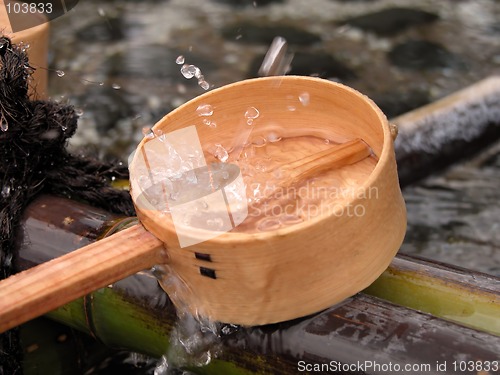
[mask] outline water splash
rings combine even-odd
[[[215,144],[216,149],[215,147],[214,157],[215,157],[222,162],[227,162],[229,155],[228,151],[220,144]]]
[[[207,90],[210,88],[210,84],[205,80],[203,79],[199,79],[198,82],[199,85],[202,89]]]
[[[145,138],[149,139],[153,139],[155,136],[155,135],[151,127],[147,126],[146,126],[142,128],[142,133]]]
[[[8,198],[10,195],[11,189],[9,185],[5,185],[2,189],[1,194],[3,198]]]
[[[224,325],[214,322],[202,317],[198,310],[193,314],[187,301],[191,298],[192,292],[182,279],[168,265],[154,266],[153,274],[159,279],[160,283],[165,290],[169,290],[169,296],[176,308],[177,320],[170,334],[170,342],[168,350],[158,363],[154,372],[155,375],[166,375],[174,373],[179,374],[178,370],[183,370],[182,375],[192,374],[183,369],[187,367],[199,367],[207,365],[222,352],[221,337],[232,333],[240,327],[229,325]]]
[[[259,76],[273,76],[284,75],[290,70],[291,64],[293,58],[293,54],[287,53],[287,44],[286,40],[282,37],[275,37],[270,46],[265,56],[261,66],[258,72]]]
[[[179,55],[176,59],[175,61],[177,63],[175,64],[182,65],[185,63],[185,59],[183,55]]]
[[[198,75],[201,73],[197,73],[201,70],[199,68],[193,65],[185,64],[181,67],[181,73],[185,78],[190,79],[194,77],[198,74]]]
[[[58,77],[63,77],[65,76],[65,72],[62,70],[56,70],[56,73]]]
[[[197,107],[196,111],[199,116],[209,116],[213,115],[214,111],[212,106],[209,104],[202,104]]]
[[[249,107],[246,111],[244,115],[247,120],[247,124],[249,125],[253,125],[253,123],[254,119],[258,118],[260,114],[259,110],[257,108],[253,107]]]
[[[300,103],[304,106],[307,106],[309,104],[310,100],[310,94],[308,92],[304,92],[299,95],[299,99]]]
[[[1,115],[0,120],[0,129],[3,133],[4,132],[8,131],[9,125],[7,121],[3,115]]]
[[[260,231],[270,231],[278,229],[282,226],[279,220],[275,218],[271,217],[272,218],[267,217],[262,220],[258,223],[257,228]]]
[[[194,65],[190,64],[184,64],[184,58],[181,56],[179,56],[176,61],[180,65],[182,60],[181,74],[187,79],[191,79],[194,77],[198,80],[198,84],[202,89],[207,90],[210,88],[210,84],[205,80],[204,76],[201,71],[201,69]]]

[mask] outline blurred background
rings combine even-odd
[[[433,101],[500,71],[500,2],[495,0],[394,1],[390,0],[257,0],[176,0],[112,1],[82,0],[64,16],[51,21],[50,92],[53,99],[66,101],[78,107],[81,117],[79,133],[72,141],[73,146],[91,145],[102,154],[123,158],[134,149],[142,134],[141,127],[153,124],[172,109],[205,91],[194,80],[187,80],[181,73],[175,58],[182,55],[186,63],[198,66],[211,88],[255,76],[266,51],[275,36],[285,37],[294,56],[289,74],[318,76],[347,84],[370,96],[390,118]]]

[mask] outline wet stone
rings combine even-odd
[[[158,45],[141,45],[116,53],[108,58],[103,64],[103,68],[104,72],[111,76],[119,76],[149,78],[169,78],[178,79],[182,78],[179,65],[175,62],[182,51],[171,50],[162,45]],[[190,54],[185,54],[185,61],[197,66],[202,70],[204,74],[213,70],[213,63],[198,56]]]
[[[366,31],[370,31],[380,35],[394,35],[406,29],[414,26],[433,22],[439,19],[439,16],[435,14],[421,10],[415,9],[395,7],[344,20],[340,23],[359,28]]]
[[[371,98],[380,108],[388,118],[392,118],[418,108],[431,102],[431,100],[429,92],[425,90],[411,89],[398,89],[400,90],[380,93],[374,93],[373,95],[369,95]]]
[[[465,65],[463,61],[457,56],[448,51],[446,48],[437,43],[421,40],[410,40],[397,45],[388,53],[388,57],[391,63],[401,68],[421,70],[450,67],[451,68],[463,68]]]
[[[113,17],[106,16],[100,18],[95,22],[82,28],[76,32],[77,39],[87,42],[107,42],[118,41],[124,39],[126,34],[126,30],[130,27],[123,22],[123,18],[121,16]]]
[[[290,45],[305,45],[307,46],[321,41],[321,37],[316,34],[310,32],[293,26],[285,25],[264,25],[256,23],[239,23],[227,26],[222,29],[222,36],[226,39],[245,43],[270,44],[276,36],[280,36],[286,39],[287,43]]]
[[[348,67],[327,53],[321,52],[313,52],[309,53],[299,52],[294,54],[291,64],[291,69],[287,74],[291,75],[312,76],[323,78],[329,78],[344,81],[356,78],[356,73]],[[260,55],[254,59],[250,66],[249,73],[250,77],[257,77],[258,70],[264,58],[264,55]]]
[[[83,95],[75,99],[75,103],[76,107],[83,107],[85,116],[90,116],[95,119],[98,125],[97,130],[99,133],[104,134],[115,126],[119,120],[134,115],[134,110],[132,104],[126,99],[130,97],[130,93],[125,93],[124,90],[116,90],[111,87],[104,86],[104,87],[92,85]]]

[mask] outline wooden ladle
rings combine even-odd
[[[378,159],[374,168],[358,186],[361,193],[336,205],[333,212],[320,213],[311,219],[279,229],[256,233],[230,231],[188,247],[180,246],[177,228],[161,211],[137,203],[142,193],[137,163],[146,148],[155,146],[147,136],[139,145],[130,169],[131,196],[141,223],[69,254],[13,276],[0,282],[0,332],[10,328],[129,275],[157,264],[167,264],[171,272],[184,282],[189,292],[184,303],[190,310],[213,320],[244,325],[260,325],[293,319],[320,311],[356,293],[369,285],[387,268],[402,242],[406,228],[406,211],[398,181],[392,135],[386,117],[370,99],[349,87],[326,80],[308,77],[285,76],[261,78],[237,82],[208,92],[190,101],[168,114],[153,127],[155,134],[168,134],[195,126],[201,145],[229,144],[241,134],[248,138],[249,123],[245,116],[250,106],[259,112],[253,111],[251,126],[262,129],[277,126],[291,134],[304,133],[342,143],[323,153],[289,165],[286,184],[294,184],[332,168],[355,163],[373,152]],[[171,297],[178,293],[173,283],[159,282]],[[351,206],[361,208],[361,214],[349,215],[346,209]],[[214,109],[200,115],[197,108]],[[309,99],[304,103],[299,100],[305,93]],[[218,126],[207,126],[207,114],[211,123]],[[350,166],[343,169],[349,175]]]

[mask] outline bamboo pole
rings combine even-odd
[[[456,360],[493,360],[500,350],[500,337],[452,323],[436,316],[460,319],[460,314],[452,316],[442,307],[452,301],[458,311],[466,300],[470,307],[495,295],[498,299],[497,279],[474,273],[470,277],[457,269],[400,256],[369,293],[375,293],[390,287],[398,292],[384,292],[389,297],[411,295],[414,309],[433,312],[435,317],[364,294],[358,294],[342,303],[314,316],[274,325],[250,328],[242,328],[222,337],[223,353],[208,366],[194,369],[196,373],[211,374],[246,374],[250,373],[285,374],[296,372],[300,361],[307,363],[328,363],[338,361],[346,364],[378,358],[380,363],[425,364],[448,363],[448,373],[453,373],[452,362]],[[83,331],[91,333],[109,346],[124,348],[157,357],[168,351],[172,329],[176,325],[175,309],[150,272],[141,272],[77,300],[50,313],[50,317]],[[42,196],[28,208],[23,225],[23,237],[30,241],[22,241],[20,248],[20,264],[27,265],[46,261],[61,236],[67,244],[79,238],[82,243],[88,241],[83,233],[87,232],[97,238],[96,232],[104,233],[118,220],[112,217],[110,223],[105,223],[106,212],[63,199]],[[491,299],[490,308],[481,310],[486,323],[476,328],[487,329],[490,322],[499,317],[499,304]],[[101,218],[101,224],[86,232],[84,223],[91,222],[89,216]],[[83,232],[70,234],[67,217]],[[64,206],[64,211],[51,210],[50,214],[39,208],[48,204],[55,208]],[[480,325],[481,318],[475,322],[463,322],[472,325]],[[476,282],[469,285],[472,278]]]

